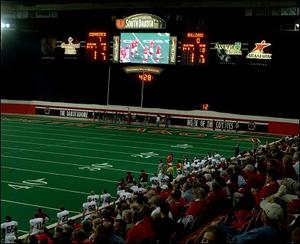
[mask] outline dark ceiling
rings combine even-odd
[[[167,8],[174,7],[178,8],[195,7],[261,7],[299,7],[299,0],[150,0],[126,0],[128,1],[120,0],[1,0],[1,6],[12,5],[17,5],[18,8],[22,7],[31,7],[43,5],[58,5],[62,6],[63,5],[69,8],[69,7],[73,5],[90,6],[101,8],[101,6],[104,8],[108,7],[111,8],[118,8],[126,6],[131,7],[158,7]]]

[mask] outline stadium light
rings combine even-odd
[[[1,29],[9,29],[10,28],[10,24],[8,23],[2,22],[1,20]]]
[[[15,26],[10,23],[1,21],[1,31],[4,30],[14,30],[14,28]]]

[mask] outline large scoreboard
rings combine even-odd
[[[206,64],[207,60],[207,45],[205,37],[205,33],[201,32],[187,32],[189,33],[185,33],[182,39],[181,54],[181,63],[184,65],[193,65]]]
[[[249,42],[237,39],[218,39],[208,42],[208,37],[206,32],[200,31],[183,32],[183,34],[173,34],[182,32],[179,30],[166,30],[166,24],[160,17],[149,14],[136,14],[125,18],[116,20],[116,26],[120,31],[97,28],[88,31],[83,33],[67,34],[60,37],[61,39],[56,41],[56,48],[55,45],[55,38],[43,38],[41,45],[42,59],[55,59],[76,60],[102,64],[117,63],[124,65],[133,65],[137,64],[146,65],[180,65],[199,66],[208,64],[211,65],[238,65],[243,64],[268,66],[272,58],[271,42],[265,38]],[[253,49],[249,50],[250,44]],[[141,79],[146,79],[144,75]]]
[[[108,64],[109,62],[127,64],[139,64],[166,65],[170,64],[193,65],[205,64],[207,61],[207,45],[204,33],[194,32],[185,33],[181,36],[173,36],[168,32],[122,32],[117,36],[113,36],[109,31],[99,31],[95,30],[86,32],[81,39],[78,35],[73,35],[65,36],[59,40],[56,38],[43,38],[41,44],[41,51],[42,59],[53,59],[76,60],[91,63]]]

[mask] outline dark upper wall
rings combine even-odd
[[[294,24],[295,16],[245,16],[245,8],[223,8],[214,6],[214,8],[184,8],[180,5],[172,8],[147,8],[145,12],[150,12],[160,16],[167,21],[167,31],[179,36],[188,31],[207,31],[210,40],[237,40],[252,41],[265,36],[272,39],[274,61],[270,67],[264,68],[245,66],[223,66],[209,65],[201,67],[175,66],[164,66],[164,71],[153,83],[145,86],[144,101],[144,106],[179,109],[199,109],[201,103],[209,103],[212,110],[245,114],[271,115],[281,117],[299,117],[298,98],[298,92],[293,86],[294,77],[298,76],[298,63],[294,62],[299,52],[299,32],[291,31],[284,31],[280,28],[285,21]],[[101,28],[113,34],[119,32],[114,26],[114,19],[140,12],[144,8],[120,9],[121,3],[113,9],[108,9],[102,0],[102,8],[84,11],[72,9],[75,5],[68,5],[70,9],[61,10],[52,18],[36,18],[35,10],[43,6],[49,9],[52,5],[48,5],[43,0],[44,4],[27,6],[23,4],[16,12],[29,11],[30,18],[16,18],[16,30],[2,34],[1,65],[1,77],[8,85],[1,89],[1,97],[16,99],[28,99],[99,104],[106,104],[108,69],[109,64],[93,64],[85,62],[70,61],[46,61],[40,59],[40,39],[46,35],[59,36],[68,32],[74,32],[85,35],[86,31],[93,28]],[[133,76],[125,74],[122,69],[122,65],[111,64],[112,69],[111,76],[110,103],[136,106],[140,105],[141,85]],[[289,1],[272,1],[276,4]],[[214,1],[220,3],[224,3],[229,1]],[[253,1],[259,4],[265,1]],[[59,4],[59,8],[68,6]],[[180,3],[186,4],[187,0]],[[166,1],[157,1],[163,3]]]

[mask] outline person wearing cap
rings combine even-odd
[[[231,239],[231,243],[252,243],[257,240],[259,243],[267,242],[265,243],[284,243],[284,236],[282,231],[280,228],[281,219],[282,221],[284,214],[283,208],[279,204],[275,203],[271,203],[266,200],[261,200],[260,206],[263,211],[261,216],[261,220],[264,226],[252,229],[241,234],[236,235]]]

